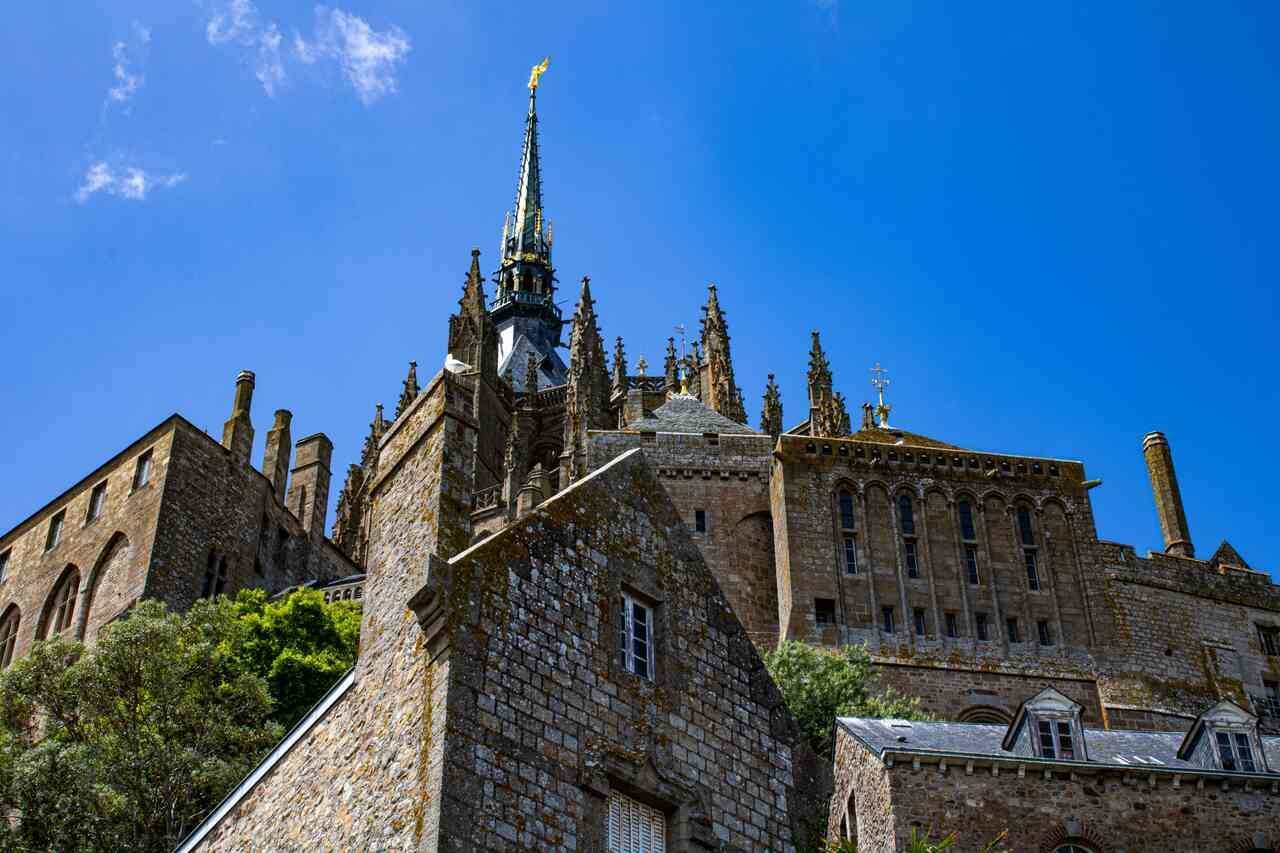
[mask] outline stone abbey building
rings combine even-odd
[[[1273,850],[1280,840],[1280,590],[1224,542],[1206,559],[1196,556],[1166,437],[1155,431],[1141,441],[1165,544],[1159,553],[1098,539],[1083,462],[963,448],[892,424],[884,394],[851,413],[815,331],[810,344],[806,410],[785,420],[778,388],[769,376],[758,427],[749,424],[720,292],[709,286],[698,342],[685,354],[669,338],[662,371],[628,363],[621,338],[606,346],[589,280],[582,277],[572,318],[560,316],[551,224],[542,206],[535,74],[531,82],[516,198],[490,275],[474,249],[446,336],[427,355],[442,366],[421,382],[412,363],[393,417],[378,408],[358,461],[347,469],[329,539],[323,534],[332,446],[322,434],[298,441],[290,477],[290,413],[277,411],[260,473],[250,465],[252,374],[242,372],[221,444],[174,415],[0,539],[4,663],[42,636],[68,631],[88,640],[143,595],[184,607],[200,595],[310,583],[363,591],[360,655],[355,667],[186,841],[181,850],[792,850],[815,813],[834,837],[857,837],[863,850],[895,850],[914,827],[959,830],[965,850],[1012,826],[1008,849],[1067,852],[1166,849],[1162,838],[1194,839],[1186,849]],[[920,699],[938,722],[838,720],[834,768],[810,752],[759,655],[785,638],[828,647],[866,643],[885,683]]]

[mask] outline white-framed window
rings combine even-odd
[[[1070,720],[1060,719],[1046,719],[1042,718],[1037,720],[1037,728],[1040,756],[1046,758],[1075,759],[1075,741]]]
[[[607,843],[609,853],[666,853],[666,829],[665,816],[661,811],[612,790],[609,795],[607,810]]]
[[[620,648],[624,670],[653,681],[654,665],[653,630],[653,611],[651,607],[638,601],[627,593],[623,593],[620,600],[622,610]]]
[[[1260,643],[1264,654],[1268,656],[1280,656],[1280,627],[1259,625],[1257,627]]]
[[[11,554],[11,549],[8,549],[0,553],[0,583],[3,583],[7,578],[8,570]]]
[[[1247,772],[1256,772],[1257,769],[1250,736],[1247,732],[1241,731],[1216,730],[1214,734],[1221,767],[1225,770]]]

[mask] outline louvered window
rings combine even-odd
[[[612,853],[666,853],[666,836],[665,817],[660,811],[616,792],[611,792],[608,801],[608,850]]]

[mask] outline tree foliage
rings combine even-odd
[[[798,641],[785,641],[764,656],[765,663],[812,748],[820,755],[831,756],[833,727],[838,716],[885,717],[920,719],[925,717],[917,699],[905,697],[889,688],[877,689],[877,679],[869,656],[864,646],[846,646],[837,652],[820,649]]]
[[[321,592],[303,588],[278,601],[270,601],[262,590],[242,590],[235,599],[234,606],[243,630],[236,637],[235,656],[245,669],[266,679],[275,704],[272,718],[287,728],[296,723],[340,676],[354,664],[360,627],[361,612],[358,604],[351,601],[326,603]]]
[[[247,774],[282,735],[354,661],[360,610],[350,603],[325,604],[321,593],[307,590],[271,603],[261,591],[242,592],[236,599],[201,600],[183,616],[171,613],[159,602],[145,602],[106,628],[91,647],[59,638],[36,643],[29,654],[0,675],[0,806],[11,820],[0,820],[0,850],[169,851]]]

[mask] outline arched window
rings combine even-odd
[[[1067,843],[1054,848],[1053,853],[1095,853],[1094,849],[1077,843]]]
[[[0,669],[7,668],[13,660],[16,645],[18,630],[20,623],[20,613],[17,605],[11,605],[0,623]]]
[[[1030,508],[1023,506],[1017,509],[1017,521],[1019,538],[1022,548],[1027,578],[1028,588],[1033,591],[1038,591],[1041,587],[1041,582],[1038,563],[1038,556],[1031,512]]]
[[[957,505],[961,534],[961,538],[966,541],[976,541],[976,530],[973,517],[972,506],[969,500],[965,499],[961,499]]]
[[[58,636],[73,629],[80,578],[78,570],[70,565],[52,591],[43,624],[39,633],[40,639]]]
[[[840,540],[841,556],[846,574],[851,575],[857,574],[856,523],[854,496],[849,489],[841,489],[837,496],[837,502],[840,530]]]
[[[915,537],[914,512],[911,497],[904,493],[898,496],[899,523],[903,537],[903,555],[907,576],[911,578],[919,578],[920,574],[918,546]]]
[[[899,496],[898,503],[901,531],[903,535],[915,535],[914,523],[913,506],[910,496],[904,493]]]
[[[989,706],[974,706],[962,712],[958,717],[958,722],[1007,725],[1011,722],[1011,716],[1001,709]]]

